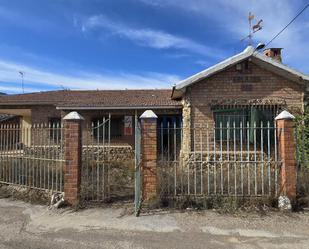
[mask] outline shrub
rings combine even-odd
[[[309,106],[307,106],[304,113],[296,115],[295,125],[296,125],[297,146],[297,156],[296,154],[299,163],[301,163],[307,167],[309,167]]]

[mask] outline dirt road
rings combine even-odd
[[[14,201],[7,199],[0,199],[0,248],[54,248],[106,248],[110,249],[117,248],[235,248],[309,248],[309,213],[299,213],[285,214],[277,212],[273,212],[263,216],[251,213],[241,213],[236,216],[219,214],[213,211],[166,213],[162,212],[157,214],[145,214],[138,218],[122,209],[107,208],[103,209],[97,208],[87,209],[76,212],[69,209],[48,210],[46,206],[33,205],[19,201]]]

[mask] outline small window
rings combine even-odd
[[[117,139],[122,137],[123,125],[123,117],[112,117],[110,123],[108,119],[109,118],[96,118],[92,119],[92,135],[94,139],[99,140],[103,140],[104,136],[104,140],[111,139]],[[110,135],[109,133],[110,130]]]

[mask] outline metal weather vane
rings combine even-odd
[[[256,24],[252,25],[252,23],[255,17],[250,11],[248,16],[249,30],[249,34],[245,37],[242,39],[240,40],[243,41],[247,39],[248,39],[248,45],[252,45],[252,42],[253,34],[259,31],[263,28],[262,25],[263,20],[261,18]]]

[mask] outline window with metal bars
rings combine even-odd
[[[94,139],[97,139],[102,140],[103,138],[107,140],[110,136],[110,139],[116,139],[122,137],[123,123],[123,117],[112,117],[109,125],[109,121],[108,118],[104,118],[100,117],[102,118],[96,118],[92,119],[92,135]],[[110,135],[109,133],[109,128],[110,130]]]
[[[247,109],[225,109],[221,110],[217,110],[214,112],[215,118],[215,131],[216,140],[227,140],[234,136],[234,127],[236,128],[240,128],[241,126],[246,125],[249,119],[249,113]],[[240,133],[239,131],[235,133],[235,136],[238,141],[240,138]]]
[[[216,140],[225,140],[234,139],[238,140],[242,137],[245,139],[248,135],[247,130],[249,126],[249,135],[250,142],[253,142],[254,128],[255,127],[260,130],[261,127],[274,126],[274,119],[277,113],[277,108],[270,106],[248,106],[241,108],[230,108],[215,109],[214,112],[215,127],[216,133],[215,131]]]

